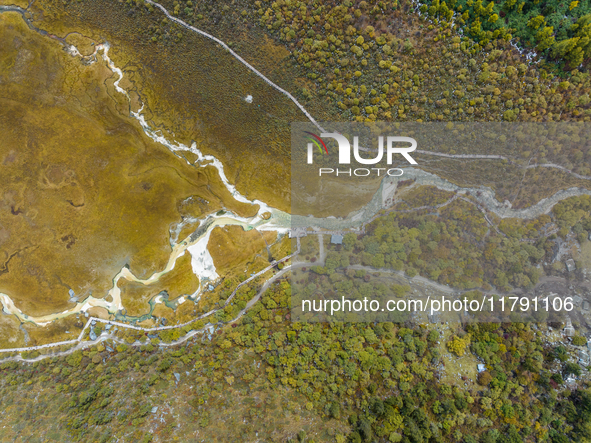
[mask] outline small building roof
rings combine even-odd
[[[343,236],[338,234],[335,234],[331,235],[331,243],[339,245],[342,244],[343,240]]]

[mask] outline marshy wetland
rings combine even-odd
[[[115,283],[112,278],[127,267],[136,279],[145,279],[170,264],[171,248],[171,225],[227,210],[241,217],[255,217],[260,206],[235,199],[214,166],[206,164],[194,165],[196,157],[189,151],[177,155],[148,137],[130,113],[140,100],[126,77],[119,79],[107,62],[106,47],[78,33],[53,38],[29,28],[19,11],[4,11],[0,14],[1,68],[0,81],[2,85],[0,160],[2,164],[2,198],[0,202],[0,287],[18,310],[33,318],[71,310],[88,299],[103,299]],[[166,289],[170,300],[195,293],[200,286],[189,258],[187,254],[172,263],[172,270],[165,280],[152,287],[132,282],[120,283],[125,300],[122,307],[132,315],[139,316],[151,298]],[[235,243],[241,249],[237,256],[266,250],[266,241],[272,244],[275,238],[255,232],[254,242],[224,230],[213,235],[213,242]],[[218,253],[216,258],[224,270],[237,264],[231,256],[233,247],[227,246],[227,255]],[[7,320],[7,335],[21,336],[16,323]],[[130,90],[129,99],[120,93],[119,80]],[[109,295],[103,304],[116,303]],[[185,229],[178,233],[186,236],[191,233]]]
[[[475,41],[443,1],[239,0],[193,1],[160,0],[167,13],[220,39],[271,80],[297,98],[318,121],[433,121],[465,137],[464,122],[505,121],[510,124],[574,121],[572,133],[512,145],[430,143],[415,153],[420,167],[406,170],[403,179],[382,184],[362,212],[369,221],[334,244],[325,230],[344,230],[362,223],[354,214],[344,219],[291,217],[289,123],[306,119],[296,104],[213,41],[170,22],[150,0],[0,0],[18,6],[0,8],[0,299],[7,314],[0,317],[0,441],[130,441],[418,442],[513,443],[591,441],[588,343],[589,305],[556,323],[444,323],[421,314],[409,322],[301,323],[293,315],[295,285],[285,278],[297,268],[311,268],[301,285],[325,298],[333,284],[353,300],[369,292],[369,273],[399,294],[471,292],[471,296],[552,292],[579,297],[590,295],[591,147],[581,130],[591,119],[589,69],[552,71],[503,35]],[[502,8],[508,19],[525,21],[538,6],[521,11],[514,0],[486,5],[489,20]],[[319,231],[289,242],[287,229],[312,223]],[[559,4],[577,18],[589,9],[586,3]],[[470,22],[483,3],[471,2]],[[498,16],[485,29],[503,22]]]

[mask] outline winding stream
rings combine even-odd
[[[161,132],[150,127],[142,114],[143,106],[137,111],[130,110],[131,116],[136,119],[146,135],[176,154],[180,151],[192,152],[197,158],[196,167],[213,166],[217,171],[225,187],[237,201],[259,207],[257,214],[251,218],[243,218],[229,211],[209,216],[199,222],[197,231],[178,242],[178,225],[175,237],[171,234],[171,252],[166,267],[145,279],[138,279],[127,267],[123,267],[113,279],[113,285],[104,298],[90,296],[70,309],[57,313],[34,317],[22,312],[7,294],[0,293],[0,299],[5,313],[16,316],[21,322],[31,322],[44,326],[55,320],[86,311],[93,307],[102,307],[122,321],[133,321],[138,319],[122,314],[123,307],[118,281],[124,279],[146,285],[156,282],[164,275],[173,269],[177,259],[187,253],[191,255],[192,270],[199,279],[199,289],[189,297],[194,299],[202,293],[206,282],[214,281],[219,278],[212,258],[207,248],[211,232],[217,227],[236,225],[246,230],[254,229],[277,232],[283,234],[291,229],[312,227],[320,229],[335,230],[358,229],[380,211],[383,206],[384,194],[393,195],[399,179],[385,178],[370,202],[361,209],[344,218],[315,218],[289,214],[274,208],[259,200],[249,200],[236,189],[226,176],[222,162],[212,155],[204,155],[193,142],[190,146],[166,139]],[[584,195],[591,195],[591,191],[581,188],[562,190],[526,209],[511,209],[510,204],[498,202],[493,190],[486,187],[461,187],[435,175],[416,168],[406,168],[400,180],[414,179],[417,185],[433,186],[441,190],[470,195],[489,211],[501,218],[515,218],[530,219],[549,212],[556,203],[570,197]],[[124,74],[108,56],[110,45],[106,43],[96,46],[94,54],[85,57],[73,46],[66,44],[64,40],[34,27],[25,15],[26,11],[17,7],[0,6],[0,12],[19,12],[30,28],[46,36],[57,39],[71,56],[80,58],[88,63],[98,62],[100,56],[118,79],[113,83],[116,91],[126,96],[131,106],[131,101],[127,91],[119,86]],[[152,306],[163,299],[160,295],[150,302]],[[185,301],[185,296],[174,302],[175,306]],[[270,217],[262,216],[270,212]],[[257,74],[268,80],[255,70]],[[279,88],[281,92],[290,95]]]

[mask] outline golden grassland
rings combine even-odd
[[[235,226],[230,226],[222,228],[216,228],[212,231],[208,245],[210,253],[216,266],[216,272],[220,275],[227,275],[233,272],[243,272],[246,263],[252,262],[256,256],[261,256],[268,261],[268,255],[265,247],[274,243],[277,236],[276,232],[251,230],[245,232],[241,227]]]
[[[27,333],[27,337],[26,346],[42,345],[42,344],[59,342],[69,340],[77,339],[83,327],[87,320],[83,315],[74,315],[56,320],[43,327],[30,323],[23,323],[22,327]]]
[[[2,313],[0,315],[0,346],[3,348],[10,348],[21,347],[25,345],[25,335],[22,329],[19,329],[19,321],[13,316]]]
[[[465,48],[467,43],[443,24],[437,25],[408,14],[408,3],[390,8],[372,18],[365,6],[355,3],[349,8],[327,4],[328,16],[312,12],[316,24],[300,23],[300,11],[295,11],[297,37],[286,37],[285,30],[272,27],[266,14],[246,2],[238,2],[232,7],[224,0],[213,5],[197,3],[193,16],[179,7],[177,15],[227,42],[252,65],[293,94],[320,120],[382,119],[395,121],[500,120],[521,121],[588,120],[587,75],[573,71],[565,83],[533,65],[527,66],[517,52],[499,40],[478,53]],[[184,141],[194,140],[204,152],[213,153],[223,160],[229,177],[244,194],[262,199],[281,209],[289,207],[289,122],[307,120],[290,101],[260,80],[214,43],[166,20],[160,11],[110,0],[71,2],[44,0],[33,5],[32,10],[38,12],[36,25],[62,36],[73,30],[100,39],[104,37],[113,43],[112,56],[134,82],[135,96],[141,95],[147,105],[147,116],[164,132]],[[477,183],[494,188],[501,200],[510,200],[514,207],[525,207],[567,186],[587,186],[587,182],[556,170],[539,168],[527,171],[524,181],[522,165],[549,161],[584,169],[575,149],[531,152],[519,148],[507,154],[513,159],[509,165],[500,161],[464,161],[418,156],[421,166],[460,185]],[[316,56],[305,38],[312,32],[318,40],[340,36],[337,48]],[[355,114],[354,109],[379,101],[381,96],[388,103],[375,114]],[[358,40],[364,40],[365,53],[354,57],[346,51],[353,51]],[[250,105],[242,99],[250,93],[255,100]],[[320,24],[334,19],[334,24],[320,30]],[[370,97],[375,89],[385,93]],[[172,11],[174,2],[163,2]],[[392,69],[384,69],[383,64],[393,63]],[[208,13],[198,20],[196,13]],[[438,145],[435,150],[448,151]]]
[[[168,294],[168,300],[172,301],[183,295],[191,295],[199,288],[199,280],[192,271],[191,266],[191,257],[189,253],[185,253],[184,255],[176,260],[173,270],[165,274],[155,283],[148,285],[122,279],[118,283],[121,289],[122,302],[128,316],[140,316],[148,313],[150,309],[148,303],[153,298],[160,293],[164,291]]]
[[[0,18],[0,81],[3,87],[0,97],[0,160],[2,167],[0,210],[0,291],[9,295],[18,308],[29,315],[42,315],[61,311],[73,306],[68,293],[70,289],[81,299],[91,294],[96,297],[104,296],[112,286],[112,278],[125,264],[141,279],[164,268],[170,253],[168,226],[185,216],[200,217],[223,208],[246,217],[254,216],[258,207],[236,202],[224,186],[213,167],[197,168],[147,138],[137,123],[129,117],[129,106],[124,96],[116,92],[112,86],[117,77],[101,62],[88,65],[67,54],[59,43],[31,31],[17,13],[1,13]],[[177,268],[159,284],[158,291],[168,289],[172,298],[196,290],[197,279],[190,271],[189,254],[177,262]],[[150,288],[140,296],[137,289],[126,289],[140,298],[125,301],[128,310],[139,313],[152,294]],[[67,41],[77,45],[83,54],[93,53],[91,40],[79,34],[70,34]],[[60,324],[56,330],[74,330],[68,325]],[[31,338],[36,340],[37,327],[31,326]],[[1,328],[9,327],[14,322],[6,320]],[[57,338],[58,332],[48,332],[48,337]]]
[[[27,8],[27,7],[29,3],[27,0],[0,0],[0,5],[10,5],[17,6],[23,8]]]
[[[199,217],[224,208],[245,216],[253,216],[257,208],[234,201],[223,186],[213,167],[194,169],[195,156],[186,152],[181,159],[145,138],[136,122],[128,118],[129,102],[112,88],[116,77],[102,64],[85,65],[64,53],[58,44],[27,29],[18,14],[2,14],[2,38],[8,48],[0,57],[1,78],[9,93],[2,99],[7,116],[3,120],[1,159],[9,172],[0,212],[0,243],[5,256],[1,258],[0,290],[9,294],[24,312],[40,315],[69,307],[68,294],[70,287],[80,296],[105,294],[115,273],[126,264],[141,278],[164,267],[169,251],[168,227],[182,216]],[[178,27],[175,42],[153,44],[144,31],[161,26],[163,15],[109,0],[66,3],[46,0],[32,4],[36,26],[63,37],[85,54],[93,53],[93,42],[111,42],[111,57],[126,73],[121,85],[129,90],[133,109],[144,103],[147,120],[170,138],[188,144],[193,140],[204,153],[212,153],[224,162],[227,177],[249,198],[259,198],[281,209],[289,209],[289,122],[306,119],[293,104],[210,41]],[[515,207],[525,206],[563,187],[587,184],[555,170],[531,169],[524,175],[520,166],[530,154],[511,163],[472,161],[462,162],[425,156],[425,169],[449,177],[458,184],[483,184],[494,188],[501,200],[508,198]],[[227,39],[247,60],[301,99],[302,88],[312,88],[319,99],[302,102],[319,118],[350,119],[349,113],[336,114],[321,86],[309,83],[303,70],[289,62],[293,44],[282,44],[258,28],[240,23]],[[257,253],[247,272],[255,272],[268,264],[261,236],[232,228],[226,236],[221,229],[212,235],[214,260],[222,272],[233,273]],[[448,52],[446,44],[413,37],[417,52],[397,54],[404,63],[422,63],[419,57],[453,55],[455,69],[479,55]],[[492,68],[516,63],[514,56],[504,52]],[[137,313],[154,294],[142,289]],[[184,227],[179,238],[189,235],[195,224]],[[426,90],[432,86],[428,76],[419,83]],[[253,104],[243,101],[248,93],[254,96]],[[421,201],[424,193],[417,193],[415,200]],[[577,88],[570,84],[569,95]],[[506,81],[497,83],[504,90]],[[375,78],[384,80],[383,72]]]
[[[575,258],[579,263],[581,267],[586,273],[591,272],[591,241],[586,240],[581,244],[580,251],[576,251],[574,255]]]
[[[204,154],[212,154],[223,160],[227,177],[248,198],[257,198],[283,210],[289,209],[289,144],[289,123],[307,119],[288,98],[279,93],[251,72],[224,50],[209,40],[188,31],[177,30],[183,35],[178,44],[156,49],[143,34],[143,30],[153,25],[156,15],[131,14],[118,2],[92,2],[82,5],[72,3],[65,6],[60,2],[49,1],[34,4],[33,8],[44,18],[35,25],[59,36],[74,31],[91,36],[99,42],[104,36],[112,45],[111,57],[129,76],[145,105],[146,119],[172,138],[187,143],[195,141]],[[289,56],[284,47],[266,39],[264,66],[276,69]],[[244,100],[247,95],[253,95],[254,101],[249,104]]]

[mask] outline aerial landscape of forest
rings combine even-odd
[[[195,442],[478,443],[591,442],[591,130],[591,2],[587,0],[393,0],[0,0],[0,442]],[[364,128],[370,135],[409,135],[419,141],[411,159],[397,155],[389,166],[402,173],[376,177],[322,176],[336,167],[336,134],[353,135],[339,128]],[[337,302],[366,302],[364,312],[328,311]],[[353,158],[367,166],[373,148],[356,149]],[[367,311],[368,300],[405,309]],[[443,313],[444,300],[459,301],[462,308]]]

